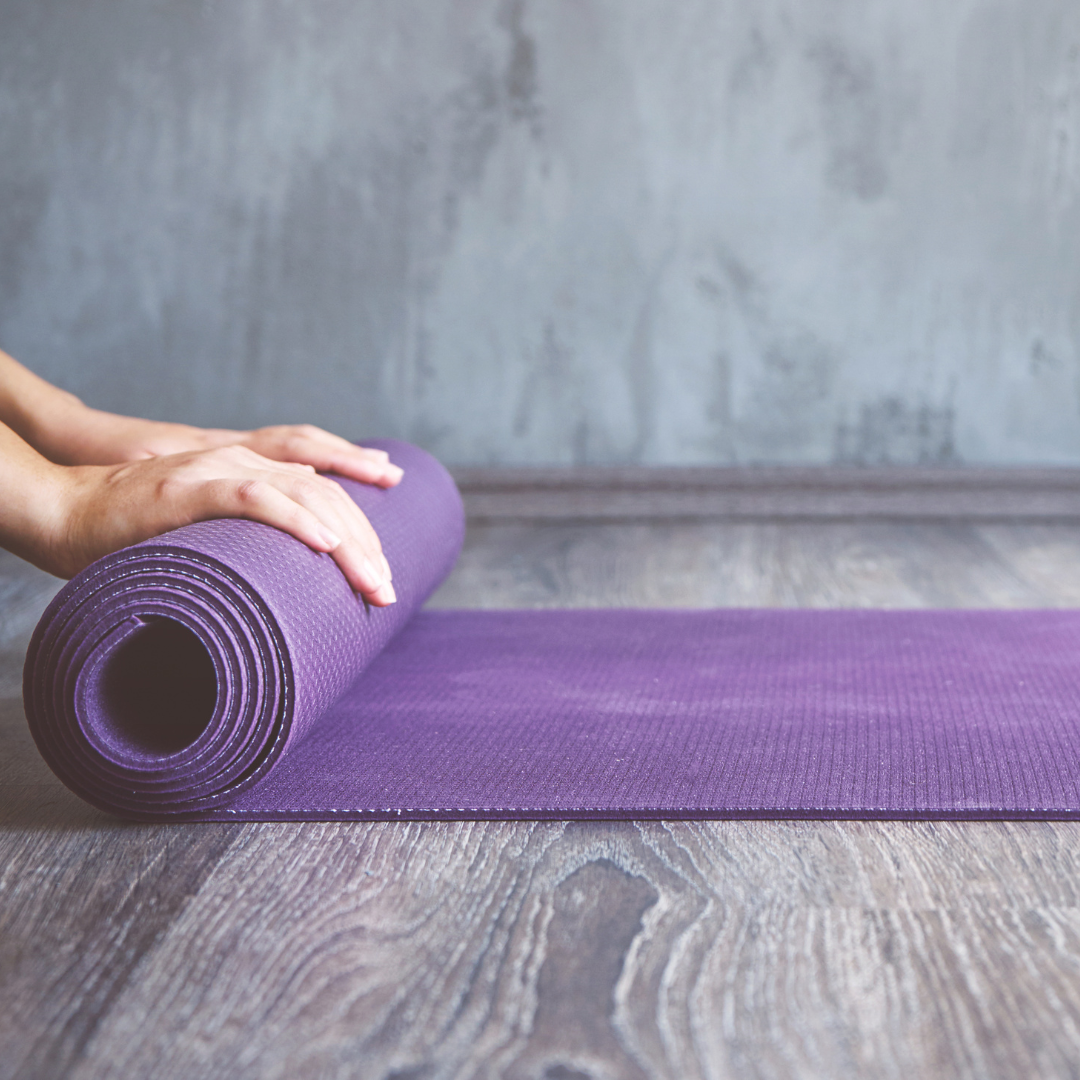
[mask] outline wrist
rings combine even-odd
[[[39,450],[55,463],[72,466],[120,464],[155,457],[208,448],[200,429],[185,425],[141,419],[102,411],[83,405],[77,398],[70,402],[62,403],[39,430]]]
[[[52,461],[60,461],[63,449],[73,432],[81,426],[84,415],[90,411],[74,394],[35,379],[33,383],[17,388],[17,393],[5,393],[0,404],[0,420],[19,435],[25,442]]]
[[[71,510],[74,504],[74,470],[52,463],[39,454],[7,427],[0,424],[0,452],[4,466],[4,498],[0,504],[0,545],[51,573],[66,576],[75,571],[69,558],[65,557]]]
[[[65,448],[72,432],[77,431],[85,414],[91,411],[73,394],[59,388],[42,379],[0,350],[0,422],[40,453],[57,462],[66,460]]]
[[[60,466],[79,464],[79,446],[92,422],[93,410],[87,406],[75,395],[58,389],[47,400],[38,400],[21,409],[19,418],[20,426],[12,425],[24,439],[50,462]]]

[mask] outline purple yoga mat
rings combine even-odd
[[[56,775],[88,802],[126,817],[157,820],[626,817],[1068,818],[1080,811],[1080,612],[682,611],[418,611],[452,566],[463,538],[463,511],[453,481],[433,458],[406,443],[380,442],[406,471],[403,483],[388,492],[342,481],[373,522],[394,569],[398,605],[368,610],[350,591],[332,560],[265,526],[235,520],[194,525],[103,559],[65,586],[35,631],[26,662],[24,696],[33,737]]]

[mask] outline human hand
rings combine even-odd
[[[331,473],[386,488],[394,486],[402,480],[403,470],[391,462],[386,451],[358,446],[345,439],[312,425],[304,424],[265,427],[251,431],[203,430],[202,435],[211,446],[237,445],[245,447],[270,460],[307,465],[322,473]]]
[[[316,469],[384,487],[397,485],[403,475],[383,451],[359,447],[311,425],[269,427],[251,431],[208,429],[116,415],[87,407],[76,396],[50,385],[0,350],[0,544],[49,571],[68,577],[110,551],[195,521],[221,517],[243,517],[267,523],[293,535],[317,551],[330,552],[353,588],[378,607],[395,601],[390,570],[370,523],[337,483],[316,475]]]
[[[390,571],[377,536],[363,513],[335,481],[318,475],[311,465],[271,460],[244,446],[234,445],[207,450],[170,454],[109,466],[52,467],[46,483],[36,485],[40,503],[22,516],[37,528],[37,535],[8,537],[6,545],[48,571],[69,577],[105,554],[192,522],[225,517],[238,517],[262,522],[287,532],[314,550],[330,554],[354,590],[375,607],[395,603]]]
[[[391,463],[385,451],[361,447],[313,425],[279,425],[252,430],[204,429],[187,425],[134,418],[93,410],[80,403],[69,409],[52,440],[54,452],[46,455],[65,464],[111,464],[230,446],[243,446],[270,460],[313,466],[318,472],[331,473],[383,487],[392,487],[402,479],[402,470]]]

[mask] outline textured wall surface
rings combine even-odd
[[[454,462],[1080,462],[1080,5],[1070,0],[326,0],[0,0],[0,345],[99,406],[232,426],[303,417],[347,433],[405,435]]]

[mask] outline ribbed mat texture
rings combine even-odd
[[[405,443],[376,440],[406,472],[401,485],[386,491],[341,481],[380,532],[400,601],[390,609],[369,609],[353,595],[331,559],[268,527],[239,520],[194,525],[102,559],[64,587],[42,617],[26,657],[24,697],[33,738],[57,775],[84,799],[117,815],[146,820],[823,817],[862,818],[1068,818],[1080,811],[1080,612],[988,611],[609,610],[418,611],[455,562],[465,530],[461,501],[449,475],[432,457]]]

